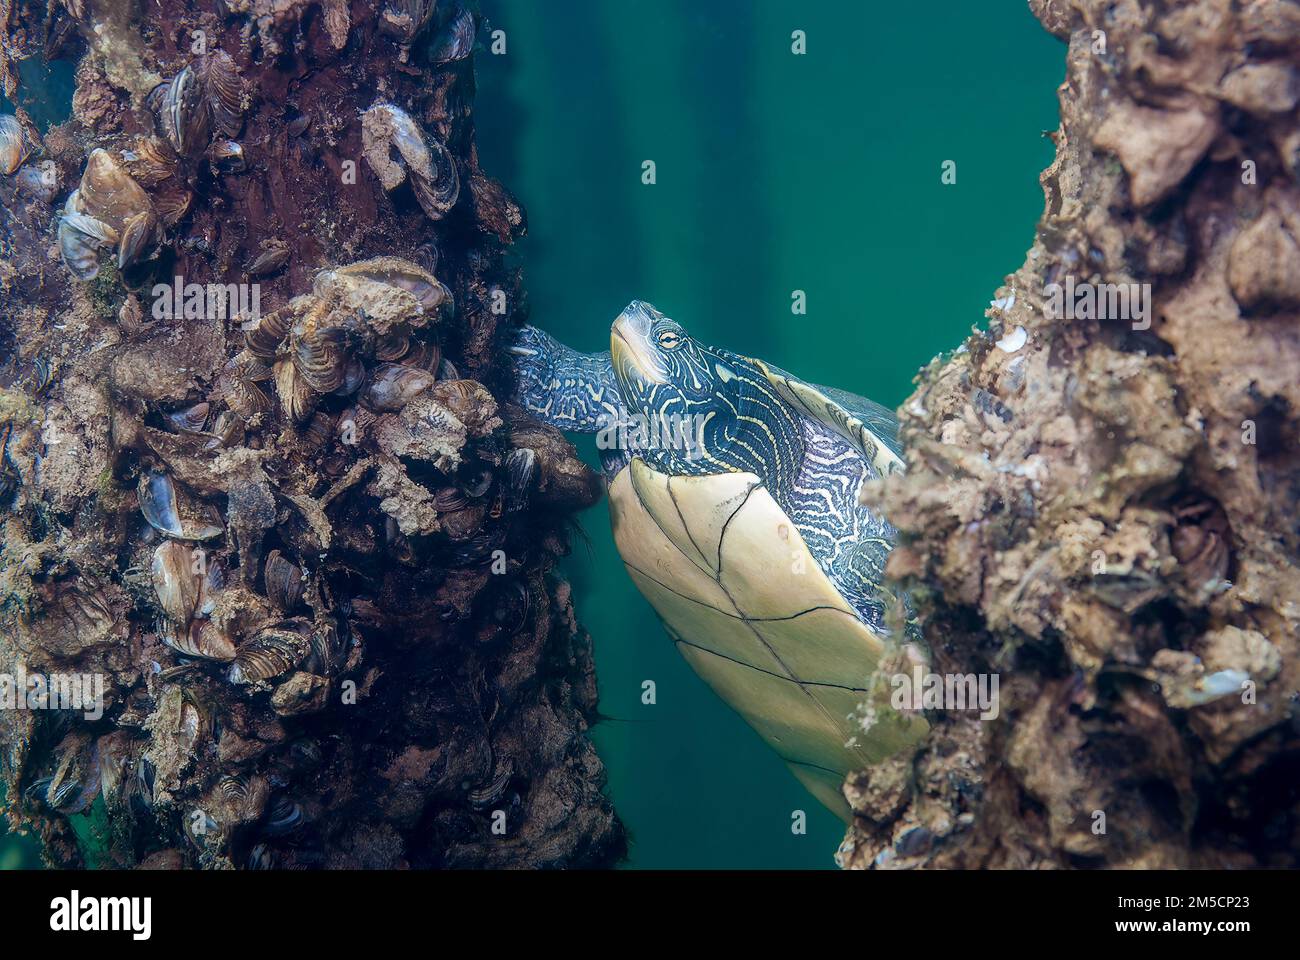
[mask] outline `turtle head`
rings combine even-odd
[[[635,299],[614,321],[611,332],[611,357],[615,374],[628,406],[646,413],[658,407],[655,397],[668,398],[676,389],[695,387],[697,394],[707,392],[692,368],[704,367],[705,361],[701,346],[675,321],[667,317],[650,304]]]
[[[715,473],[731,469],[752,471],[764,476],[776,461],[790,462],[801,438],[792,435],[791,420],[780,401],[774,401],[766,381],[748,359],[696,340],[677,322],[643,301],[632,301],[614,322],[611,333],[611,357],[613,372],[629,414],[640,420],[629,444],[638,455],[662,471],[672,474]]]

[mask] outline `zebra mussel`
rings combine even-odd
[[[415,198],[430,219],[436,221],[443,219],[457,203],[460,191],[459,175],[454,159],[442,143],[428,136],[404,110],[390,103],[378,102],[362,114],[363,155],[387,192],[392,192],[409,178]]]
[[[79,188],[68,197],[58,231],[59,246],[65,263],[78,280],[93,280],[99,272],[98,252],[102,250],[116,250],[118,269],[125,269],[139,262],[160,237],[160,222],[149,196],[109,152],[101,148],[91,152]]]
[[[0,174],[11,176],[18,172],[23,165],[36,149],[38,145],[33,136],[14,115],[0,114]]]

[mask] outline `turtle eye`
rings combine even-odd
[[[681,342],[681,336],[672,330],[664,330],[658,334],[657,341],[660,347],[667,350],[672,350],[679,346]]]

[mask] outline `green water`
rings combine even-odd
[[[1040,28],[1021,0],[885,4],[860,0],[480,0],[483,12],[506,36],[505,55],[479,54],[478,121],[481,163],[519,196],[529,211],[530,235],[519,246],[535,322],[582,350],[608,347],[608,325],[630,298],[648,299],[703,339],[766,358],[806,378],[852,390],[894,407],[907,397],[916,370],[978,324],[1002,277],[1021,264],[1043,201],[1036,177],[1053,153],[1042,132],[1057,126],[1055,88],[1063,75],[1063,47]],[[687,668],[620,567],[602,503],[582,518],[591,548],[579,545],[568,564],[580,618],[594,635],[603,713],[617,718],[594,731],[609,772],[610,794],[631,833],[630,867],[830,867],[843,827],[801,789],[772,751]],[[807,292],[807,316],[790,312],[795,289]],[[806,31],[806,55],[791,54],[791,32]],[[807,834],[791,833],[794,810],[808,812]],[[644,680],[656,681],[657,704],[640,703]],[[942,163],[956,162],[956,184],[941,183]],[[656,162],[656,184],[641,183],[645,160]]]

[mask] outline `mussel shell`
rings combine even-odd
[[[208,145],[212,126],[212,116],[203,80],[193,68],[187,65],[166,86],[161,95],[160,118],[164,134],[174,149],[183,156],[195,157]]]
[[[492,414],[494,402],[491,395],[483,385],[472,379],[440,379],[431,392],[433,399],[447,409],[473,432],[488,421]]]
[[[133,265],[141,260],[145,252],[157,242],[159,234],[159,223],[156,215],[151,208],[130,218],[124,222],[118,249],[118,269],[124,269]]]
[[[245,426],[243,419],[233,412],[227,410],[219,413],[210,432],[213,438],[205,445],[204,450],[210,450],[222,446],[230,448],[241,445],[243,439]]]
[[[356,357],[349,357],[344,371],[343,382],[333,393],[342,396],[348,396],[359,390],[366,380],[367,372],[365,365]]]
[[[411,344],[410,336],[404,333],[394,332],[381,337],[376,341],[374,349],[375,359],[384,363],[395,362],[399,360],[409,352]]]
[[[247,777],[236,775],[224,775],[218,782],[216,788],[217,792],[222,799],[234,805],[240,805],[246,801],[250,793],[250,782]]]
[[[195,195],[180,181],[166,184],[152,195],[155,210],[163,225],[169,227],[174,226],[187,216]]]
[[[464,541],[456,543],[451,551],[451,558],[453,565],[461,567],[475,566],[485,563],[494,551],[502,547],[505,537],[504,531],[499,529],[492,531],[484,531]]]
[[[228,140],[214,142],[207,152],[207,160],[220,172],[232,174],[242,172],[247,169],[247,163],[242,145],[237,142]]]
[[[30,382],[32,395],[37,397],[42,396],[52,383],[54,376],[54,366],[46,359],[41,356],[33,360],[32,371]]]
[[[245,266],[245,271],[250,277],[271,275],[284,267],[289,261],[291,254],[290,248],[282,243],[274,243],[269,245]]]
[[[21,124],[16,117],[6,114],[0,114],[0,174],[11,176],[19,169],[30,154],[32,144]]]
[[[436,5],[436,0],[389,0],[380,16],[380,30],[406,44],[411,43],[429,23]]]
[[[417,366],[437,375],[442,363],[442,348],[437,342],[415,341],[407,355],[402,358],[407,365]]]
[[[52,160],[48,160],[38,165],[27,165],[19,169],[14,175],[15,189],[18,194],[30,197],[45,205],[52,205],[57,195],[61,192],[59,170]]]
[[[61,257],[69,270],[79,281],[88,282],[96,278],[99,272],[99,251],[104,244],[77,227],[65,216],[58,227],[58,239]]]
[[[206,57],[203,64],[205,91],[214,127],[218,133],[228,138],[237,137],[243,127],[245,106],[244,101],[245,89],[236,64],[228,53],[219,49]]]
[[[418,367],[387,362],[376,367],[363,397],[368,406],[377,412],[394,412],[399,410],[414,397],[432,387],[436,379],[433,374]]]
[[[152,188],[175,177],[178,170],[178,157],[168,141],[160,138],[151,136],[138,141],[133,149],[123,152],[123,160],[131,177],[144,187]]]
[[[432,500],[433,507],[440,513],[449,513],[458,512],[469,506],[471,499],[467,493],[457,487],[443,487],[435,491]]]
[[[172,428],[179,432],[186,433],[198,433],[202,432],[207,422],[211,407],[209,402],[201,402],[196,404],[167,413],[165,417]]]
[[[345,332],[338,328],[327,328],[304,332],[295,329],[292,339],[292,359],[300,374],[313,389],[320,393],[328,393],[343,387],[348,371],[347,339]]]
[[[265,390],[256,383],[237,377],[233,382],[225,398],[232,411],[247,421],[258,414],[268,412],[272,406],[272,399]]]
[[[292,316],[291,311],[286,308],[262,315],[259,319],[256,326],[245,331],[245,341],[250,353],[259,358],[268,362],[275,360],[280,345],[288,334]]]
[[[151,526],[168,536],[178,540],[203,541],[219,537],[224,532],[219,513],[209,505],[193,501],[178,492],[172,478],[164,471],[151,471],[142,476],[137,488],[137,495],[142,514]]]
[[[147,326],[145,320],[144,311],[136,294],[129,294],[118,311],[118,322],[124,333],[129,337],[133,337],[144,331]]]
[[[431,62],[435,65],[441,65],[461,60],[469,56],[472,52],[476,36],[476,26],[473,14],[463,6],[458,4],[457,12],[443,29],[433,46],[431,53]]]
[[[513,512],[523,508],[527,503],[528,497],[536,478],[538,465],[536,452],[530,448],[516,448],[506,457],[507,479],[507,501],[508,509]]]
[[[312,451],[321,450],[335,438],[338,420],[335,416],[323,412],[317,411],[303,429],[302,438],[308,449]]]
[[[179,733],[192,751],[201,743],[211,738],[216,731],[216,712],[213,705],[202,694],[186,687],[181,694],[181,703]]]
[[[319,401],[320,394],[313,389],[299,371],[295,361],[286,358],[277,362],[274,367],[276,389],[284,415],[295,424],[305,423],[312,415]]]
[[[119,234],[125,234],[128,224],[135,223],[142,214],[152,214],[152,206],[148,195],[107,150],[97,148],[89,155],[76,196],[78,211],[106,224]]]
[[[280,550],[274,548],[267,556],[264,566],[264,583],[266,594],[271,603],[283,613],[293,612],[302,602],[304,587],[301,568],[284,557]]]
[[[183,624],[177,627],[159,625],[158,634],[163,643],[185,656],[221,662],[230,662],[236,657],[235,644],[215,622],[208,620],[195,620],[187,625]]]
[[[132,756],[136,749],[130,733],[125,730],[118,730],[100,737],[96,742],[95,749],[98,759],[100,786],[101,795],[107,804],[114,804],[126,784],[125,779],[130,767]]]
[[[247,863],[247,870],[272,870],[277,868],[279,864],[279,857],[275,850],[266,844],[259,842],[250,851]]]
[[[431,140],[429,150],[431,172],[426,175],[412,168],[412,188],[417,200],[429,218],[436,221],[444,218],[456,204],[460,193],[460,180],[455,160],[445,146],[436,140]]]
[[[272,801],[266,816],[265,832],[271,836],[287,834],[298,828],[303,822],[305,818],[303,809],[301,805],[281,795]]]
[[[127,782],[131,795],[130,799],[142,803],[146,809],[153,803],[156,780],[156,766],[148,757],[141,755],[136,762],[134,776]]]
[[[432,179],[432,161],[423,132],[412,118],[402,109],[390,103],[378,102],[362,114],[363,155],[387,192],[393,190],[405,180],[408,168],[422,175],[427,179]],[[400,162],[392,157],[392,150],[398,151]]]
[[[514,773],[513,762],[507,757],[500,765],[496,775],[487,783],[470,791],[466,797],[470,806],[477,810],[485,810],[497,803],[505,794]]]
[[[93,740],[79,730],[66,735],[55,749],[56,767],[45,788],[45,800],[49,807],[62,813],[79,813],[88,808],[100,791],[100,775],[98,757]]]
[[[303,631],[301,623],[287,622],[264,629],[239,647],[229,670],[229,680],[234,684],[252,683],[271,679],[294,669],[312,653],[311,635]]]
[[[118,231],[104,222],[72,209],[65,207],[60,226],[65,225],[97,249],[104,249],[116,246],[120,239],[120,235]],[[78,195],[75,191],[69,199],[69,207],[75,203]]]
[[[450,289],[435,276],[417,265],[401,258],[391,257],[379,257],[338,267],[328,273],[347,278],[354,278],[387,285],[406,291],[414,296],[424,314],[430,315],[451,304],[452,296]]]
[[[316,626],[310,637],[310,651],[300,666],[302,670],[320,676],[330,676],[342,662],[344,650],[341,635],[334,623],[327,621]]]
[[[460,192],[459,176],[454,159],[444,145],[436,140],[430,140],[416,122],[404,111],[390,103],[379,102],[364,112],[362,121],[363,155],[386,191],[392,191],[404,181],[409,173],[416,199],[431,219],[441,220],[455,204]],[[394,149],[401,160],[392,157]]]
[[[156,548],[151,565],[151,578],[162,609],[175,622],[182,625],[188,624],[198,605],[204,578],[203,574],[195,572],[194,547],[175,540],[166,540]]]

